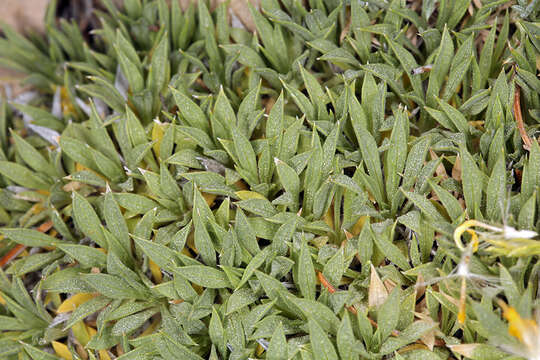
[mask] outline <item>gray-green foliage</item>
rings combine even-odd
[[[24,38],[5,25],[0,43],[0,63],[23,71],[38,95],[22,104],[20,99],[0,100],[0,188],[1,257],[24,246],[27,251],[0,270],[0,357],[8,359],[56,359],[48,352],[53,341],[67,345],[73,357],[106,358],[98,351],[109,350],[120,359],[384,359],[445,359],[463,354],[450,345],[482,343],[468,355],[473,359],[504,358],[498,345],[518,346],[518,341],[507,333],[496,299],[503,299],[525,319],[538,310],[539,245],[533,241],[510,252],[504,244],[492,253],[483,247],[471,258],[470,271],[485,281],[468,287],[466,323],[457,323],[460,283],[452,277],[435,284],[436,278],[450,274],[462,258],[451,237],[456,227],[469,218],[539,232],[540,148],[536,139],[540,122],[539,1],[319,1],[261,1],[261,10],[249,5],[256,32],[230,26],[226,2],[212,10],[201,0],[184,9],[163,0],[126,0],[122,9],[105,0],[100,29],[93,29],[92,43],[86,43],[76,24],[48,17],[47,36]],[[526,150],[514,115],[516,90],[520,92],[524,125],[533,146]],[[67,297],[90,293],[96,295],[69,313],[55,313]],[[484,279],[499,278],[496,287]],[[97,330],[89,335],[85,324]],[[435,346],[433,353],[420,347]]]

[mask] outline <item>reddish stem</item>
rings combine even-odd
[[[18,244],[14,247],[6,254],[0,259],[0,267],[4,267],[5,265],[9,263],[21,253],[26,247],[27,246],[20,244]],[[36,230],[45,233],[51,229],[53,225],[52,221],[48,221],[40,225]]]
[[[527,133],[525,128],[521,110],[520,99],[520,88],[516,83],[514,98],[513,109],[517,127],[521,137],[524,144],[523,146],[525,150],[530,150],[532,142]]]
[[[18,244],[13,248],[6,254],[0,259],[0,267],[2,267],[18,256],[26,247],[27,246],[20,244]]]

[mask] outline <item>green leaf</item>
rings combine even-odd
[[[443,205],[451,219],[451,220],[455,220],[461,216],[463,212],[461,205],[457,199],[447,190],[436,184],[430,180],[428,182]]]
[[[94,313],[103,308],[110,303],[110,299],[103,296],[97,296],[80,305],[72,312],[71,316],[64,326],[64,330],[69,329],[78,322],[82,320],[86,317]]]
[[[265,262],[268,255],[268,251],[264,250],[263,251],[259,251],[250,261],[245,269],[240,282],[237,287],[237,289],[240,289],[252,276],[259,267]]]
[[[60,360],[60,358],[56,356],[41,350],[31,345],[22,342],[22,345],[25,351],[31,359],[36,360]]]
[[[535,225],[534,224],[536,212],[536,202],[537,192],[534,192],[531,198],[525,202],[519,213],[518,218],[518,224],[520,228],[525,229],[534,229]]]
[[[227,308],[226,315],[229,315],[244,308],[249,305],[253,304],[258,298],[252,290],[248,288],[242,288],[235,291],[229,298],[227,302]]]
[[[63,251],[78,262],[84,267],[89,268],[95,267],[100,268],[105,268],[107,261],[107,256],[102,252],[97,249],[88,246],[73,244],[57,244],[58,248]]]
[[[376,185],[374,197],[379,201],[384,202],[383,180],[380,159],[378,151],[378,147],[372,135],[363,127],[359,124],[357,125],[353,124],[354,129],[361,151],[363,160],[365,163],[369,174],[373,179]]]
[[[416,321],[410,325],[399,334],[399,337],[394,338],[394,337],[389,338],[385,341],[381,347],[380,352],[381,355],[389,354],[393,352],[406,345],[414,342],[427,332],[432,330],[436,328],[436,324],[432,322],[433,323],[422,321]]]
[[[107,249],[107,243],[101,230],[101,222],[93,208],[86,198],[85,198],[76,192],[73,192],[72,207],[73,205],[73,216],[78,227],[83,233],[97,243],[101,248]]]
[[[46,174],[53,177],[57,175],[55,168],[43,157],[39,151],[13,131],[10,132],[15,142],[15,147],[19,155],[24,161],[29,166],[36,171]]]
[[[307,241],[303,238],[298,261],[298,280],[297,280],[299,289],[303,297],[311,300],[315,300],[316,284],[316,280],[315,271],[311,257],[311,253],[308,247]]]
[[[175,273],[183,277],[187,280],[204,287],[213,289],[230,288],[231,286],[229,281],[227,277],[223,271],[214,268],[209,266],[199,265],[193,265],[189,266],[178,267],[173,270]]]
[[[241,156],[242,161],[235,166],[246,170],[249,175],[248,179],[246,179],[247,182],[254,185],[258,183],[258,170],[256,156],[252,146],[249,141],[245,136],[245,135],[235,128],[234,127],[233,131],[233,140],[235,149],[238,156]]]
[[[127,253],[131,253],[131,244],[128,227],[125,219],[112,193],[109,188],[109,191],[105,194],[104,198],[103,211],[103,216],[105,221],[107,225],[107,229],[118,239]]]
[[[223,356],[225,356],[227,350],[225,342],[224,331],[223,325],[219,314],[213,306],[212,309],[212,314],[210,319],[210,323],[208,328],[209,336],[213,344],[215,344],[218,349]]]
[[[141,63],[130,41],[124,38],[121,31],[117,31],[117,38],[114,45],[122,71],[134,93],[141,92],[144,88],[144,80],[141,71]]]
[[[413,70],[418,67],[418,65],[413,55],[399,44],[393,41],[386,35],[386,39],[400,63],[403,69],[407,75],[411,82],[413,89],[415,93],[419,98],[423,100],[424,94],[420,74],[414,74]]]
[[[480,54],[479,63],[480,70],[482,75],[483,83],[487,80],[491,72],[492,66],[493,55],[496,32],[497,27],[492,25],[489,33],[485,41]]]
[[[377,316],[378,330],[380,333],[381,339],[386,339],[396,327],[398,323],[400,310],[401,292],[399,286],[396,286],[392,292],[391,292],[386,300],[377,311]]]
[[[377,246],[379,250],[383,255],[402,269],[405,270],[411,269],[407,258],[398,247],[389,241],[386,237],[373,234],[373,240]]]
[[[448,78],[442,97],[442,102],[448,102],[461,84],[469,68],[471,62],[474,55],[473,50],[473,35],[470,35],[459,48],[455,55],[454,59],[452,61]]]
[[[410,201],[414,203],[414,205],[420,209],[426,216],[434,220],[441,221],[445,221],[444,217],[440,214],[434,205],[428,199],[421,195],[412,192],[404,191],[403,192]]]
[[[145,196],[140,195],[133,193],[114,193],[114,197],[117,202],[119,206],[133,213],[138,214],[145,214],[152,210],[157,208],[158,204],[152,200]]]
[[[154,94],[159,94],[167,83],[170,75],[170,70],[168,58],[169,54],[169,43],[168,34],[166,31],[159,42],[153,50],[151,62],[148,76],[147,87],[151,89]]]
[[[167,334],[162,332],[160,333],[158,338],[156,347],[165,360],[171,360],[180,358],[188,360],[202,360],[203,358],[193,352],[183,345],[175,341]]]
[[[194,207],[194,215],[193,213],[195,229],[194,234],[194,242],[195,246],[198,251],[201,258],[204,263],[210,266],[216,266],[216,252],[213,243],[201,217],[200,211],[196,212]]]
[[[294,203],[296,203],[300,192],[300,180],[298,174],[288,165],[284,162],[276,158],[274,160],[279,178],[284,190],[291,194],[293,198]],[[297,211],[298,206],[293,206],[292,211]]]
[[[464,196],[468,214],[476,219],[482,219],[482,215],[480,211],[480,204],[482,199],[483,181],[483,175],[478,168],[474,159],[463,145],[460,150],[462,165],[462,183]]]
[[[288,351],[287,342],[283,328],[283,327],[280,321],[275,329],[273,333],[267,350],[266,359],[271,360],[288,360]]]
[[[40,247],[55,246],[60,243],[62,243],[62,240],[57,239],[51,236],[35,230],[18,228],[2,228],[0,231],[4,236],[17,243],[27,246],[36,247]]]
[[[248,251],[249,251],[251,255],[255,255],[260,252],[260,250],[255,233],[243,211],[241,209],[237,209],[235,219],[235,227],[240,244]]]
[[[163,269],[172,270],[175,264],[174,260],[175,254],[171,249],[161,244],[134,236],[133,238],[136,244],[143,252],[145,254],[161,268]]]
[[[187,122],[189,126],[202,130],[205,134],[209,132],[209,124],[207,119],[200,107],[195,104],[192,100],[185,95],[179,91],[171,87],[170,90],[172,93],[177,106],[179,111],[182,116]]]
[[[435,62],[429,76],[428,88],[426,93],[427,103],[429,106],[433,107],[435,103],[435,98],[438,97],[445,77],[451,64],[451,62],[454,56],[454,46],[449,32],[446,26],[445,26],[440,43]]]
[[[48,190],[50,186],[48,182],[37,175],[25,167],[16,163],[7,161],[0,161],[0,174],[19,185],[25,187],[32,189],[44,190]]]
[[[247,199],[249,200],[244,200],[236,202],[235,204],[245,211],[250,212],[257,215],[265,217],[269,217],[273,216],[276,212],[276,210],[272,204],[268,200],[264,199]]]
[[[337,345],[339,352],[340,358],[346,360],[351,360],[357,358],[355,350],[355,342],[356,340],[353,331],[351,321],[349,315],[347,311],[345,311],[337,334]]]
[[[284,97],[282,92],[278,98],[270,111],[268,118],[266,122],[266,134],[267,138],[271,140],[276,138],[281,135],[284,128]]]
[[[438,99],[437,100],[440,106],[447,117],[453,124],[461,133],[466,134],[469,132],[469,127],[468,123],[466,119],[461,112],[445,102]]]
[[[385,162],[384,171],[386,183],[386,192],[391,202],[398,193],[398,189],[401,176],[404,169],[407,157],[407,146],[409,131],[408,121],[406,113],[399,109],[395,117],[394,126],[392,130],[390,141],[390,146],[385,155]],[[394,213],[398,210],[394,205],[391,212]]]
[[[141,326],[158,311],[155,309],[148,309],[138,313],[127,316],[120,319],[116,322],[112,328],[111,334],[114,336],[120,336],[129,334],[133,332]]]
[[[334,347],[334,346],[328,337],[328,335],[320,326],[315,320],[309,318],[308,324],[310,341],[313,353],[313,358],[316,360],[338,360],[338,356]]]
[[[504,212],[506,199],[506,173],[504,152],[501,152],[497,161],[494,166],[490,177],[488,183],[486,191],[487,196],[486,211],[486,216],[490,219],[496,221],[500,220]]]
[[[81,279],[94,289],[97,292],[112,299],[145,299],[141,294],[134,289],[123,279],[121,277],[107,274],[81,274]]]

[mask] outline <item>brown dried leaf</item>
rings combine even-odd
[[[514,101],[513,105],[514,115],[516,122],[517,127],[523,142],[523,149],[530,151],[532,142],[528,135],[524,124],[521,110],[520,95],[520,87],[516,84],[514,96]]]
[[[472,357],[475,349],[482,344],[472,343],[470,344],[450,345],[447,346],[453,351],[463,356],[468,357]]]
[[[247,4],[247,0],[230,0],[229,7],[232,13],[237,17],[247,30],[251,31],[255,31],[255,25],[251,17]],[[195,2],[198,0],[178,0],[182,9],[186,9],[191,2]],[[213,9],[221,2],[225,2],[227,0],[210,0],[210,8]],[[260,0],[249,0],[252,5],[257,8],[259,7]]]
[[[416,299],[418,300],[419,299],[425,294],[426,286],[424,278],[422,274],[419,274],[417,278],[417,280],[415,286]]]
[[[453,178],[457,181],[461,181],[461,159],[459,155],[457,155],[454,165],[452,169],[452,178]]]
[[[371,307],[377,307],[383,304],[386,300],[388,296],[388,292],[376,271],[373,265],[371,265],[370,285],[369,287],[368,306]]]
[[[443,180],[448,178],[448,175],[442,162],[438,165],[438,166],[435,171],[436,175],[442,178]],[[435,152],[431,149],[429,149],[431,159],[434,160],[438,159],[439,158]]]
[[[247,30],[251,31],[255,31],[255,25],[251,16],[247,3],[248,0],[231,0],[229,6],[231,10],[234,14],[240,20]],[[252,5],[257,8],[259,6],[260,0],[249,0]],[[224,0],[219,0],[222,1]]]

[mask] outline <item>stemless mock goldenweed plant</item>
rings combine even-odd
[[[539,276],[540,148],[538,141],[540,119],[539,38],[540,1],[512,0],[353,0],[263,1],[243,3],[252,21],[239,22],[230,10],[238,1],[223,2],[162,0],[86,1],[83,21],[57,18],[57,1],[50,1],[44,34],[23,35],[4,25],[0,37],[0,64],[26,74],[19,88],[5,88],[0,107],[0,358],[9,360],[254,359],[287,360],[427,359],[538,359]],[[499,210],[503,203],[508,209],[502,217]]]

